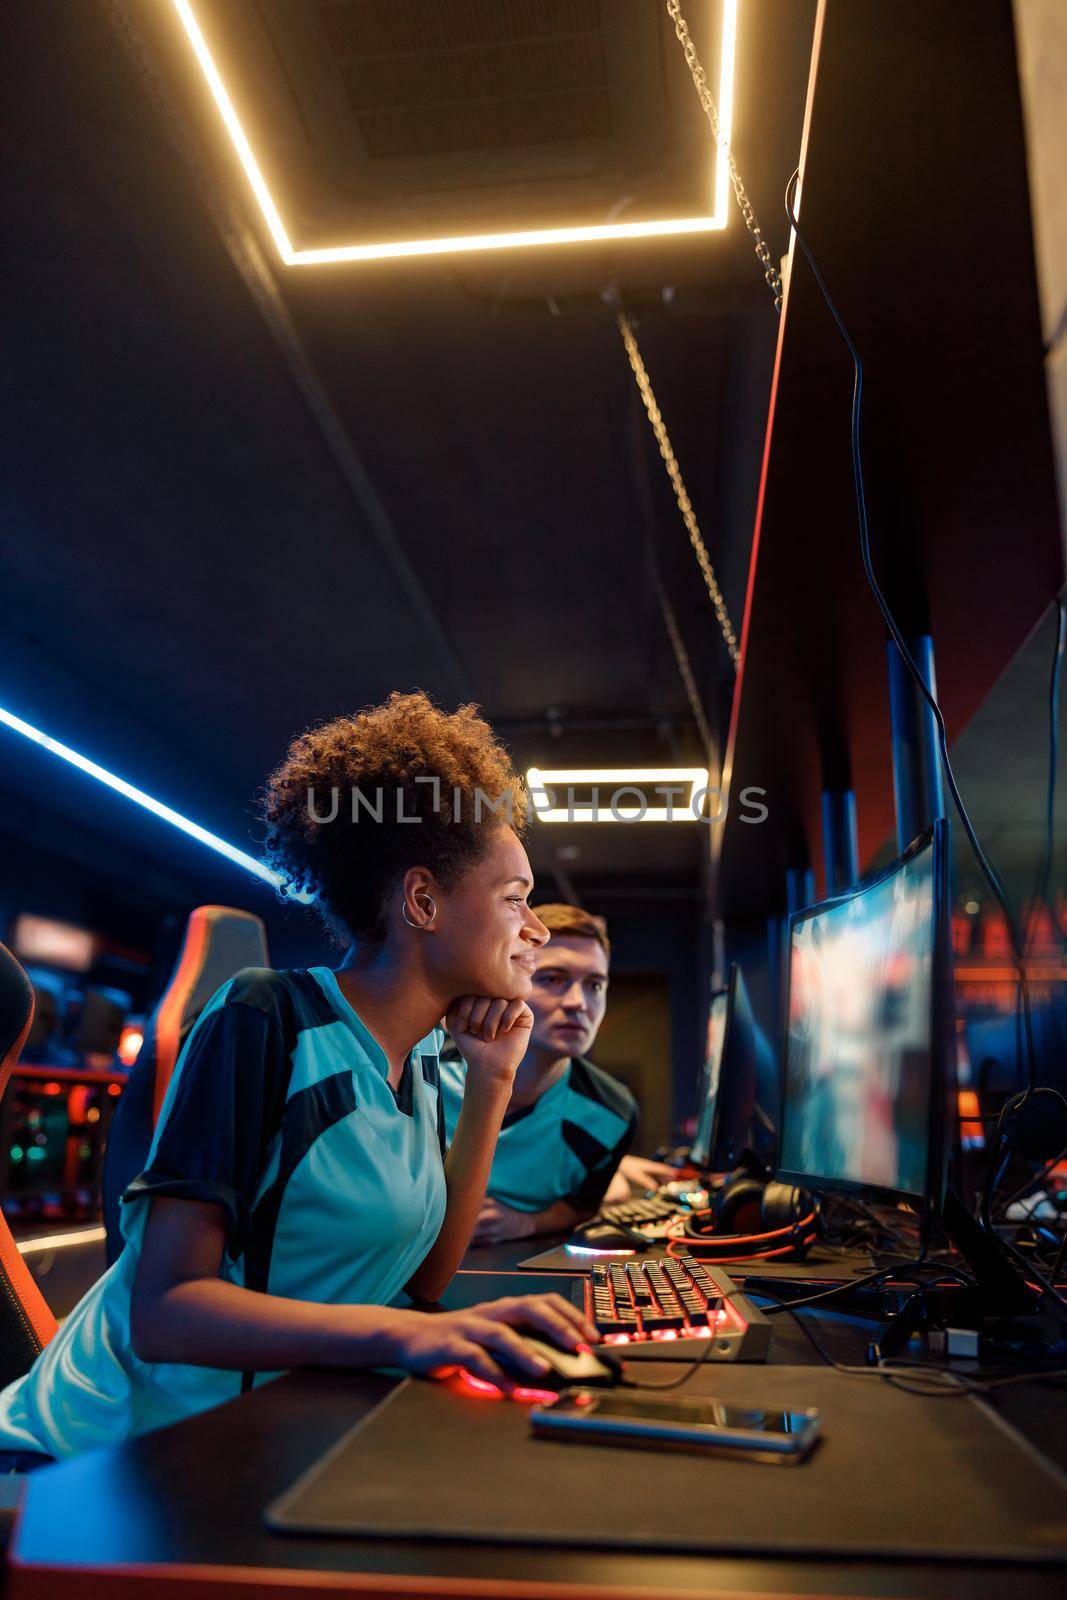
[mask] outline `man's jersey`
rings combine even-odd
[[[134,1353],[130,1332],[131,1295],[151,1199],[199,1200],[222,1208],[227,1232],[219,1277],[246,1288],[319,1304],[388,1304],[402,1290],[437,1239],[445,1211],[444,1134],[437,1075],[443,1034],[437,1029],[413,1049],[394,1092],[381,1047],[344,997],[330,968],[302,971],[245,970],[219,989],[204,1010],[182,1051],[166,1095],[146,1168],[123,1196],[122,1228],[126,1243],[120,1257],[81,1301],[26,1375],[0,1392],[0,1449],[33,1450],[59,1457],[122,1440],[222,1402],[269,1376],[172,1363],[146,1364]]]
[[[488,1182],[489,1196],[519,1211],[538,1212],[563,1199],[582,1214],[596,1211],[621,1157],[628,1151],[637,1129],[637,1105],[627,1087],[583,1058],[572,1058],[562,1076],[533,1103],[505,1113]],[[467,1068],[461,1057],[451,1048],[440,1062],[440,1078],[447,1138],[453,1138],[462,1102]]]

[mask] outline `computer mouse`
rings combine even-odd
[[[533,1336],[519,1333],[518,1337],[528,1352],[541,1358],[550,1365],[547,1373],[532,1374],[511,1361],[505,1353],[493,1350],[493,1358],[510,1379],[523,1386],[558,1393],[571,1386],[614,1388],[622,1379],[621,1363],[612,1353],[584,1345],[575,1351],[567,1351]]]
[[[569,1241],[570,1245],[589,1249],[634,1251],[647,1249],[651,1241],[638,1231],[623,1224],[594,1219],[577,1228]]]

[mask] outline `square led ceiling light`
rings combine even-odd
[[[731,129],[738,0],[722,0],[722,29],[717,103],[721,137],[714,164],[713,203],[710,213],[654,220],[476,234],[397,241],[381,240],[314,248],[294,247],[198,20],[191,0],[172,0],[177,13],[283,264],[291,267],[452,254],[590,242],[704,234],[722,230],[726,224],[730,186],[728,152]]]

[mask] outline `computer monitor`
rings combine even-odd
[[[705,1167],[710,1157],[714,1121],[731,991],[727,988],[714,991],[710,1000],[706,1032],[705,1057],[701,1074],[694,1134],[690,1147],[690,1160],[699,1167]]]
[[[727,989],[713,994],[709,1011],[707,1056],[702,1083],[703,1100],[698,1112],[696,1131],[689,1152],[693,1165],[714,1172],[729,1172],[737,1166],[743,1154],[762,1145],[767,1116],[760,1103],[761,1086],[767,1083],[774,1056],[755,1018],[741,968],[735,964],[731,967]]]
[[[945,824],[939,821],[886,869],[848,893],[798,913],[790,919],[778,1179],[816,1190],[862,1192],[869,1198],[939,1201],[943,1181],[951,1022]]]

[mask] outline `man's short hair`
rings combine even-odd
[[[564,903],[551,903],[530,908],[553,936],[589,938],[596,941],[610,959],[611,947],[605,919],[590,913],[580,907]]]

